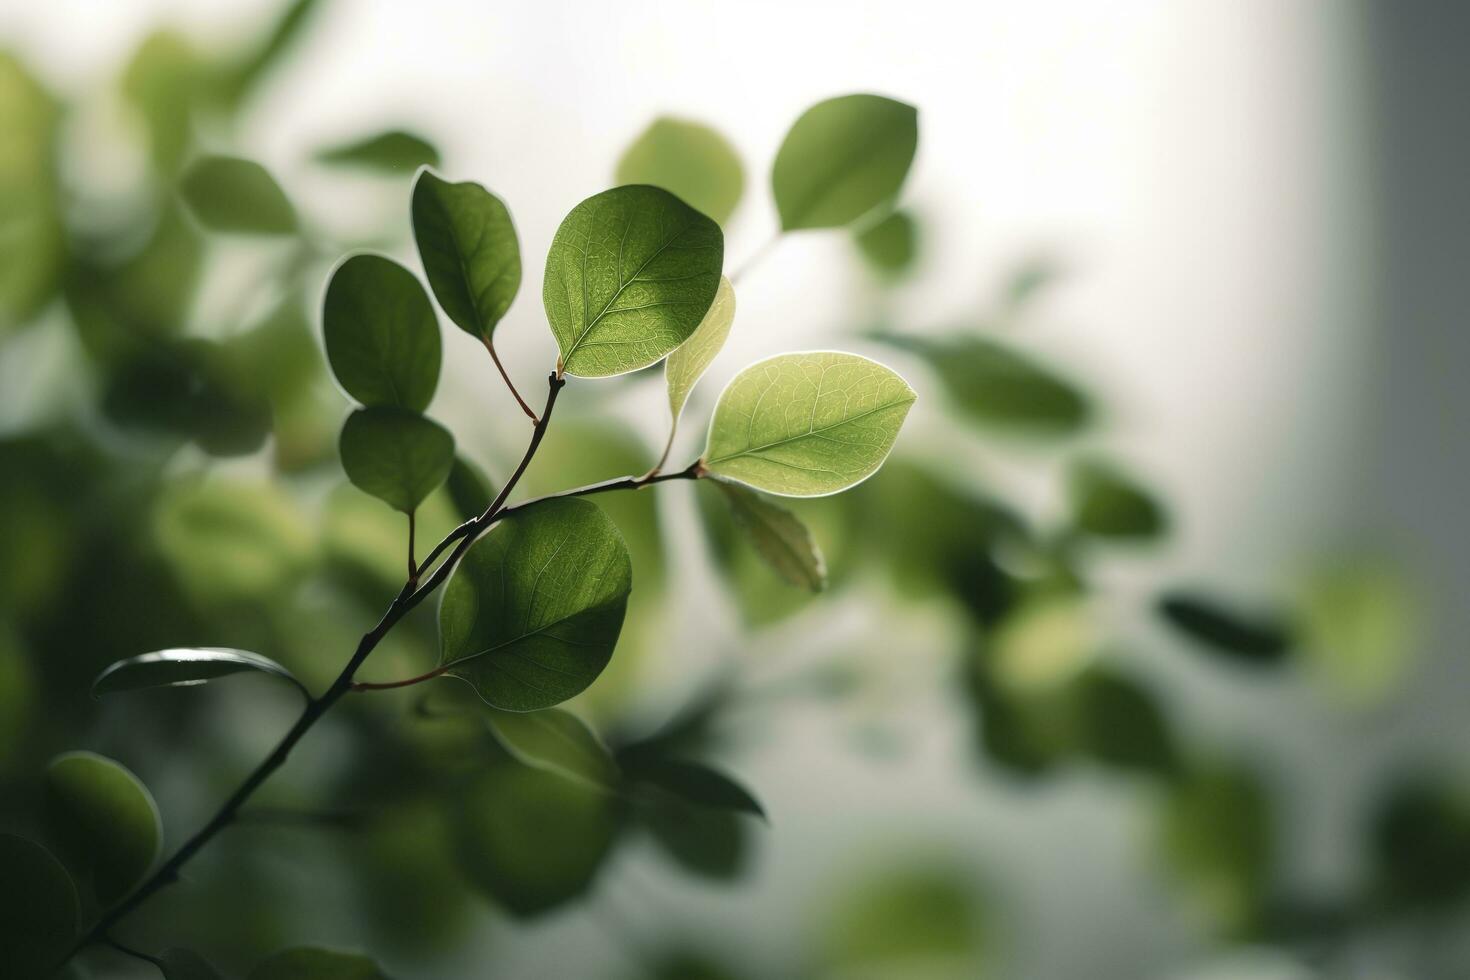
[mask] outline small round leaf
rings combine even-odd
[[[181,191],[184,199],[204,226],[214,231],[262,234],[287,234],[296,230],[296,214],[286,195],[264,167],[254,161],[226,156],[207,156],[192,164],[182,178]]]
[[[49,822],[71,863],[90,877],[98,901],[108,905],[130,891],[146,874],[159,853],[162,831],[159,813],[150,793],[134,774],[113,760],[88,752],[70,752],[57,757],[48,766],[46,785]]]
[[[407,269],[385,257],[360,253],[345,260],[333,274],[326,292],[323,314],[324,343],[333,372],[347,393],[366,406],[387,406],[422,412],[435,393],[441,365],[441,340],[435,315],[422,285]]]
[[[489,340],[514,299],[521,282],[521,260],[515,228],[504,202],[480,185],[472,182],[450,183],[425,170],[416,181],[412,201],[413,230],[419,253],[436,299],[454,323],[473,336]]]
[[[454,461],[454,441],[449,432],[437,423],[413,412],[384,407],[357,409],[343,425],[339,448],[344,471],[355,486],[400,511],[410,513],[448,477]]]
[[[1168,519],[1164,508],[1153,495],[1117,468],[1100,460],[1088,459],[1074,464],[1070,473],[1068,486],[1074,525],[1078,530],[1093,537],[1114,540],[1141,541],[1158,538],[1167,531]]]
[[[659,117],[624,152],[617,166],[616,179],[619,184],[648,184],[668,190],[721,224],[725,224],[741,199],[744,187],[743,167],[733,148],[718,132],[700,123],[669,117]]]

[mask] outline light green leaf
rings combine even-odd
[[[704,462],[711,475],[740,482],[764,491],[789,496],[817,496],[839,492],[869,477],[883,463],[916,396],[904,380],[887,367],[859,355],[837,352],[807,352],[780,355],[757,363],[741,372],[721,394],[712,419]]]
[[[703,320],[686,342],[669,354],[666,363],[666,375],[671,413],[676,425],[691,391],[723,346],[728,337],[735,313],[736,304],[732,284],[722,276],[716,296]]]
[[[772,171],[772,184],[783,231],[844,226],[895,200],[909,170],[918,143],[917,110],[912,106],[876,95],[849,95],[823,101],[807,110],[792,126],[778,152]]]
[[[983,962],[985,953],[985,909],[972,884],[958,868],[923,858],[868,873],[864,878],[844,883],[832,898],[819,948],[829,972],[822,975],[837,977],[919,977],[943,980],[991,976]]]
[[[343,468],[351,482],[360,489],[405,513],[412,513],[424,499],[446,481],[454,461],[454,440],[448,431],[433,421],[415,413],[395,408],[377,407],[356,410],[346,421],[341,434],[340,451]]]
[[[550,707],[581,692],[604,670],[617,641],[631,588],[631,564],[619,530],[595,505],[580,499],[550,500],[513,514],[469,548],[447,585],[440,610],[442,664],[452,665],[448,672],[469,682],[490,706],[512,711],[532,711]]]
[[[73,943],[79,923],[80,913],[77,891],[63,866],[42,846],[24,838],[0,832],[0,867],[3,871],[3,885],[0,889],[0,975],[17,978],[42,977],[55,967]]]
[[[347,393],[366,406],[389,406],[422,412],[435,392],[441,365],[441,338],[432,306],[419,281],[406,269],[386,257],[360,253],[347,259],[334,271],[325,295],[323,318],[325,346],[333,372]]]
[[[427,170],[419,176],[413,192],[412,215],[415,240],[431,287],[441,307],[459,327],[474,336],[488,341],[514,299],[521,281],[521,261],[515,228],[503,201],[474,182],[448,183]]]
[[[207,156],[189,165],[181,180],[181,194],[203,226],[216,231],[261,234],[289,234],[297,228],[295,210],[279,186],[261,164],[245,159],[222,156]]]
[[[145,125],[154,168],[170,176],[176,173],[194,139],[194,116],[201,103],[207,99],[209,87],[209,66],[189,40],[175,31],[166,29],[154,32],[144,39],[123,71],[119,83],[121,93],[136,110]]]
[[[426,140],[412,133],[400,130],[391,130],[321,149],[315,158],[322,163],[388,173],[411,173],[421,166],[439,166],[440,156],[436,148]]]
[[[1356,555],[1325,562],[1309,570],[1294,603],[1301,649],[1327,686],[1351,703],[1368,704],[1396,690],[1413,660],[1421,637],[1421,612],[1413,586],[1402,570],[1380,556]]]
[[[583,377],[603,377],[626,373],[657,362],[689,338],[705,316],[717,293],[723,262],[723,235],[718,224],[665,190],[643,185],[631,185],[602,192],[582,202],[561,222],[548,255],[543,291],[546,313],[561,352],[560,364],[564,372]]]
[[[1164,508],[1150,493],[1116,467],[1097,459],[1087,459],[1075,462],[1069,475],[1068,487],[1074,526],[1080,531],[1094,537],[1121,540],[1145,540],[1157,538],[1166,533],[1168,521]]]
[[[65,242],[55,156],[60,115],[59,106],[14,56],[0,51],[0,119],[4,120],[4,149],[0,153],[0,335],[22,323],[51,299],[60,283],[65,257]]]
[[[527,765],[608,788],[616,786],[620,777],[619,768],[601,740],[578,716],[561,709],[551,708],[532,712],[490,711],[490,725],[498,741],[516,758]]]
[[[89,752],[69,752],[54,758],[48,767],[46,783],[48,823],[71,863],[89,876],[98,900],[107,905],[125,895],[144,877],[158,855],[162,832],[160,815],[149,791],[130,771],[114,761]]]
[[[361,955],[316,947],[297,947],[277,953],[257,965],[248,975],[248,980],[387,980],[386,976],[370,958]]]
[[[718,132],[700,123],[669,117],[659,117],[624,152],[617,166],[616,179],[619,184],[645,184],[664,188],[722,225],[726,223],[740,201],[744,187],[743,167],[733,148]]]
[[[904,211],[896,211],[856,235],[855,240],[860,252],[874,270],[885,276],[895,277],[904,273],[912,266],[917,254],[917,226],[911,215]]]
[[[1089,664],[1100,650],[1101,641],[1095,612],[1084,596],[1068,593],[1037,595],[1013,611],[994,632],[987,657],[989,669],[1002,686],[1013,692],[1033,692],[1051,689],[1073,678]]]
[[[220,974],[205,960],[198,954],[190,950],[176,947],[165,950],[159,957],[161,970],[165,980],[221,980]]]
[[[223,648],[179,648],[152,652],[116,662],[105,669],[94,681],[92,691],[94,697],[125,691],[168,686],[192,686],[235,673],[253,671],[275,675],[288,681],[306,693],[305,688],[287,669],[269,658],[247,651]]]
[[[809,529],[790,511],[752,491],[736,484],[716,482],[729,502],[736,523],[748,536],[761,558],[789,584],[815,592],[823,590],[828,582],[824,559]]]
[[[221,85],[221,94],[228,102],[238,102],[253,91],[298,41],[306,26],[310,23],[313,12],[321,4],[321,0],[292,0],[258,42],[250,47],[238,63],[230,67]]]

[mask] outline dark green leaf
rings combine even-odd
[[[1158,612],[1169,624],[1212,651],[1241,661],[1259,664],[1282,663],[1290,651],[1293,642],[1289,625],[1278,616],[1243,614],[1201,594],[1177,591],[1164,594],[1158,601]]]
[[[1164,776],[1174,773],[1178,765],[1178,755],[1168,723],[1155,698],[1136,682],[1126,676],[1106,668],[1095,668],[1079,679],[1076,694],[1081,749],[1089,756],[1106,765]]]
[[[508,761],[483,773],[467,791],[457,813],[455,834],[461,870],[472,884],[516,916],[529,917],[544,913],[584,893],[613,845],[617,819],[612,798],[588,785]]]
[[[462,520],[469,520],[482,514],[493,501],[493,492],[490,483],[478,466],[461,455],[457,455],[449,474],[446,487],[456,513]]]
[[[427,170],[418,177],[412,199],[413,228],[418,250],[434,295],[454,323],[473,336],[488,341],[514,299],[521,281],[521,261],[515,228],[503,201],[474,182],[448,183]]]
[[[716,297],[723,263],[723,236],[719,225],[662,188],[632,184],[592,196],[573,209],[559,227],[548,255],[543,291],[546,313],[561,352],[560,366],[569,374],[584,377],[602,377],[626,373],[657,362],[691,337]]]
[[[722,225],[727,222],[741,198],[744,186],[743,167],[733,148],[718,132],[700,123],[669,117],[659,117],[624,152],[617,166],[616,179],[619,184],[645,184],[664,188]]]
[[[1196,904],[1229,935],[1247,934],[1258,925],[1273,860],[1274,845],[1269,800],[1259,779],[1249,770],[1230,767],[1203,769],[1172,784],[1162,815],[1162,847],[1176,874],[1189,889]]]
[[[1069,475],[1068,488],[1075,529],[1098,538],[1133,540],[1145,540],[1159,537],[1167,531],[1168,521],[1164,508],[1153,495],[1115,467],[1098,460],[1083,460],[1074,464]]]
[[[152,865],[160,849],[162,832],[158,810],[148,790],[132,773],[114,761],[92,753],[74,752],[55,757],[47,769],[47,810],[51,828],[68,859],[89,878],[99,901],[107,905],[123,896],[140,881]]]
[[[792,512],[757,493],[735,484],[716,482],[730,504],[736,523],[746,534],[758,553],[770,567],[790,584],[816,593],[826,588],[827,577],[824,559],[810,531]]]
[[[707,765],[668,758],[647,758],[638,760],[637,767],[629,773],[637,780],[653,784],[688,803],[700,806],[743,813],[766,819],[764,808],[746,788],[727,775]]]
[[[391,130],[328,147],[318,152],[316,159],[324,163],[390,173],[411,173],[421,166],[439,166],[440,155],[433,145],[417,135],[400,130]]]
[[[248,975],[248,980],[387,980],[386,976],[371,959],[361,955],[314,947],[298,947],[280,952],[259,963]]]
[[[620,779],[619,767],[597,735],[576,715],[556,707],[532,712],[510,712],[491,709],[490,723],[497,740],[516,758],[527,765],[608,788],[615,787]]]
[[[911,166],[917,145],[917,111],[913,106],[875,95],[849,95],[823,101],[807,110],[792,126],[778,152],[772,171],[772,184],[784,231],[844,226],[895,200]]]
[[[413,412],[389,407],[358,409],[346,420],[341,434],[340,451],[344,471],[355,486],[404,513],[412,513],[424,499],[447,479],[454,462],[454,441],[449,432],[437,423]]]
[[[1370,848],[1374,864],[1374,886],[1381,897],[1397,907],[1453,909],[1470,893],[1470,799],[1462,786],[1416,775],[1391,788],[1385,799],[1379,803],[1371,824]]]
[[[738,877],[745,869],[749,855],[749,837],[743,819],[734,811],[691,804],[680,797],[656,787],[646,786],[640,788],[638,799],[639,814],[655,842],[686,871],[702,877],[725,881]]]
[[[862,255],[874,270],[885,276],[898,276],[911,269],[917,254],[917,226],[912,216],[904,211],[896,211],[856,235],[855,240]]]
[[[260,164],[245,159],[221,156],[206,156],[192,163],[183,175],[180,187],[184,199],[204,226],[215,231],[260,234],[287,234],[295,231],[297,223],[294,209],[279,185]]]
[[[734,378],[721,394],[714,411],[703,461],[711,474],[784,496],[820,496],[838,492],[859,483],[878,469],[889,454],[916,394],[900,376],[880,363],[854,354],[824,351],[778,355],[749,366]]]
[[[159,957],[161,970],[165,980],[221,980],[220,974],[205,960],[198,954],[188,949],[174,947],[166,950]]]
[[[550,707],[581,692],[604,670],[617,641],[631,588],[631,562],[618,529],[595,505],[580,499],[551,500],[514,513],[469,548],[447,585],[440,610],[442,664],[452,665],[448,672],[469,681],[488,704],[505,710],[530,711]]]
[[[441,341],[437,320],[423,287],[407,269],[382,256],[361,253],[347,259],[334,271],[326,292],[323,315],[325,347],[334,375],[349,394],[367,407],[388,406],[420,412],[426,408],[436,389],[441,365]]]
[[[47,970],[55,967],[71,946],[79,924],[80,910],[76,889],[62,865],[43,847],[26,839],[0,832],[0,867],[3,871],[3,884],[0,888],[0,974],[22,980],[47,976]]]
[[[92,696],[156,687],[199,685],[216,678],[240,672],[253,671],[275,675],[288,681],[305,692],[301,682],[282,666],[269,658],[247,651],[222,648],[179,648],[148,653],[114,663],[104,670],[93,683]]]

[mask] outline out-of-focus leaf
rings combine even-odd
[[[1148,491],[1113,465],[1094,459],[1076,461],[1070,470],[1068,484],[1074,528],[1096,538],[1134,541],[1155,539],[1163,535],[1168,527],[1167,515],[1161,503]]]
[[[1300,648],[1329,686],[1351,701],[1361,703],[1379,699],[1395,689],[1411,661],[1418,641],[1418,617],[1415,598],[1402,572],[1385,560],[1372,558],[1357,558],[1320,565],[1307,576],[1297,597],[1295,620],[1299,627]]]
[[[637,972],[629,975],[629,980],[636,976],[640,980],[737,980],[741,975],[703,954],[682,950],[660,954],[653,965],[642,964]]]
[[[277,953],[256,965],[248,975],[248,980],[389,980],[371,959],[363,955],[315,947],[298,947]]]
[[[824,977],[922,977],[937,980],[959,980],[987,975],[983,964],[985,943],[983,907],[972,886],[959,872],[936,867],[918,866],[884,871],[842,889],[827,906],[819,953]]]
[[[1374,885],[1383,900],[1402,906],[1452,909],[1470,893],[1470,796],[1462,788],[1446,783],[1437,783],[1420,776],[1392,788],[1373,816],[1370,843],[1374,864]]]
[[[420,136],[401,130],[390,130],[324,148],[317,153],[316,160],[328,164],[394,174],[410,174],[422,166],[438,167],[440,163],[440,155],[435,146]]]
[[[4,774],[12,763],[20,758],[20,749],[37,707],[37,684],[32,667],[19,639],[7,628],[0,626],[0,777]]]
[[[196,598],[208,602],[256,601],[287,589],[305,571],[315,551],[314,535],[303,514],[276,484],[217,479],[174,486],[158,497],[152,519],[157,545],[183,587]]]
[[[151,795],[134,774],[116,762],[93,753],[73,752],[56,757],[48,767],[46,780],[48,829],[58,840],[67,859],[90,882],[99,902],[108,905],[130,891],[144,877],[159,853],[162,831],[159,813]]]
[[[238,102],[252,92],[269,72],[297,42],[320,0],[291,0],[258,43],[251,46],[227,72],[220,86],[220,93],[228,103]]]
[[[449,496],[457,515],[463,520],[469,520],[478,516],[486,510],[493,501],[494,494],[489,481],[478,466],[461,455],[457,455],[451,468],[446,485]]]
[[[360,253],[347,259],[336,268],[327,288],[323,313],[323,327],[326,351],[334,374],[347,392],[367,407],[388,406],[422,413],[437,388],[442,356],[438,323],[426,293],[414,274],[386,257]]]
[[[159,955],[160,967],[165,980],[221,980],[220,974],[199,954],[189,949],[174,947],[166,950]]]
[[[993,635],[987,660],[987,668],[1002,686],[1013,691],[1035,691],[1057,686],[1073,678],[1089,663],[1099,650],[1100,642],[1094,611],[1085,596],[1069,593],[1035,596],[1008,616]]]
[[[652,784],[690,804],[698,806],[747,814],[766,820],[766,814],[760,803],[746,788],[729,776],[707,765],[670,758],[669,757],[637,757],[636,768],[629,774],[637,780]]]
[[[916,395],[903,379],[887,367],[859,355],[836,352],[811,352],[779,355],[754,364],[737,375],[721,394],[714,412],[703,462],[710,474],[784,496],[819,496],[838,492],[864,480],[879,468],[891,449]]]
[[[578,377],[603,377],[627,373],[657,362],[687,340],[703,319],[717,294],[723,263],[723,235],[718,224],[668,192],[648,185],[631,185],[602,192],[578,204],[559,226],[547,258],[543,297],[547,317],[560,349],[559,367]]]
[[[58,964],[74,940],[81,914],[76,889],[63,866],[43,847],[27,839],[6,833],[0,833],[0,869],[4,869],[4,886],[0,888],[0,974],[17,979],[43,977]]]
[[[450,183],[427,171],[419,175],[412,196],[412,222],[417,247],[435,298],[456,325],[473,336],[489,343],[520,287],[522,269],[519,247],[514,225],[504,202],[480,185],[472,182]]]
[[[667,190],[722,225],[726,223],[740,201],[744,187],[744,175],[741,163],[733,148],[718,132],[700,123],[666,116],[654,120],[627,149],[619,161],[616,172],[616,183],[653,185]]]
[[[728,279],[722,276],[717,294],[704,318],[689,339],[667,356],[665,369],[672,420],[676,426],[692,389],[722,348],[729,334],[735,314],[735,295]]]
[[[976,421],[1032,434],[1060,436],[1077,432],[1089,422],[1092,412],[1087,398],[1072,384],[1028,356],[990,340],[970,336],[939,340],[881,335],[877,338],[921,355],[930,365],[944,384],[955,406]]]
[[[860,253],[872,269],[885,277],[899,277],[912,267],[917,255],[918,228],[914,219],[907,211],[896,211],[855,235],[855,240]]]
[[[620,779],[619,767],[596,734],[578,717],[570,712],[555,708],[531,712],[490,711],[490,725],[497,739],[513,756],[526,765],[607,788],[615,787]]]
[[[587,889],[615,840],[616,814],[611,797],[585,784],[515,763],[503,763],[483,773],[467,790],[457,813],[455,834],[461,870],[472,884],[515,916],[530,917],[544,913],[581,895]]]
[[[642,785],[636,800],[637,811],[652,838],[672,860],[691,874],[720,881],[732,880],[744,872],[749,858],[749,837],[744,819],[735,811],[702,806],[655,786]]]
[[[440,610],[442,649],[441,664],[450,665],[449,673],[470,682],[487,704],[507,710],[530,711],[550,707],[581,692],[599,675],[611,657],[624,617],[631,584],[631,563],[617,527],[592,503],[578,498],[551,500],[510,515],[468,549],[446,587]]]
[[[1034,298],[1061,277],[1064,270],[1052,257],[1039,255],[1025,259],[1011,271],[1002,288],[999,305],[1006,313],[1015,313],[1031,302]]]
[[[264,656],[246,651],[222,648],[182,648],[152,652],[114,663],[101,673],[93,683],[93,697],[125,691],[168,686],[194,686],[231,674],[249,671],[271,674],[286,680],[306,694],[305,688],[286,668]]]
[[[209,69],[200,53],[181,35],[173,31],[161,30],[149,35],[139,47],[124,71],[120,83],[123,94],[142,117],[154,166],[159,173],[170,177],[176,173],[193,142],[196,109],[209,92]]]
[[[772,185],[783,231],[844,226],[895,200],[911,166],[918,140],[917,110],[911,105],[875,95],[849,95],[821,101],[802,114],[787,133],[773,164]]]
[[[425,498],[446,480],[454,462],[454,441],[448,430],[415,412],[389,407],[357,409],[344,423],[340,443],[342,466],[354,485],[398,510],[411,514]]]
[[[64,254],[64,231],[61,218],[55,158],[59,111],[53,100],[15,57],[0,51],[0,119],[4,120],[3,150],[0,154],[0,334],[25,321],[53,296],[59,284]]]
[[[740,485],[720,482],[716,484],[729,502],[736,523],[745,533],[763,560],[787,583],[814,592],[822,591],[827,583],[825,561],[809,529],[789,510]]]
[[[278,184],[260,164],[246,159],[215,155],[202,158],[189,165],[182,177],[180,187],[183,198],[203,225],[213,231],[252,234],[288,234],[295,231],[297,226],[295,210]]]
[[[1078,680],[1076,695],[1081,751],[1104,765],[1168,777],[1177,770],[1179,758],[1170,728],[1155,698],[1135,681],[1113,670],[1099,667],[1088,671]]]
[[[1210,651],[1241,662],[1263,665],[1282,663],[1291,650],[1293,639],[1289,624],[1275,614],[1245,614],[1214,599],[1197,593],[1182,591],[1170,591],[1159,598],[1157,607],[1160,614],[1169,624]]]
[[[1191,895],[1194,905],[1226,934],[1245,935],[1258,926],[1272,865],[1274,846],[1269,801],[1257,776],[1242,768],[1207,768],[1186,774],[1173,783],[1162,813],[1161,842],[1166,860]]]

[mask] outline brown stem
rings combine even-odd
[[[522,397],[515,386],[499,358],[492,341],[489,337],[484,337],[483,342],[493,361],[509,390],[533,424],[538,424],[539,420],[536,414]]]

